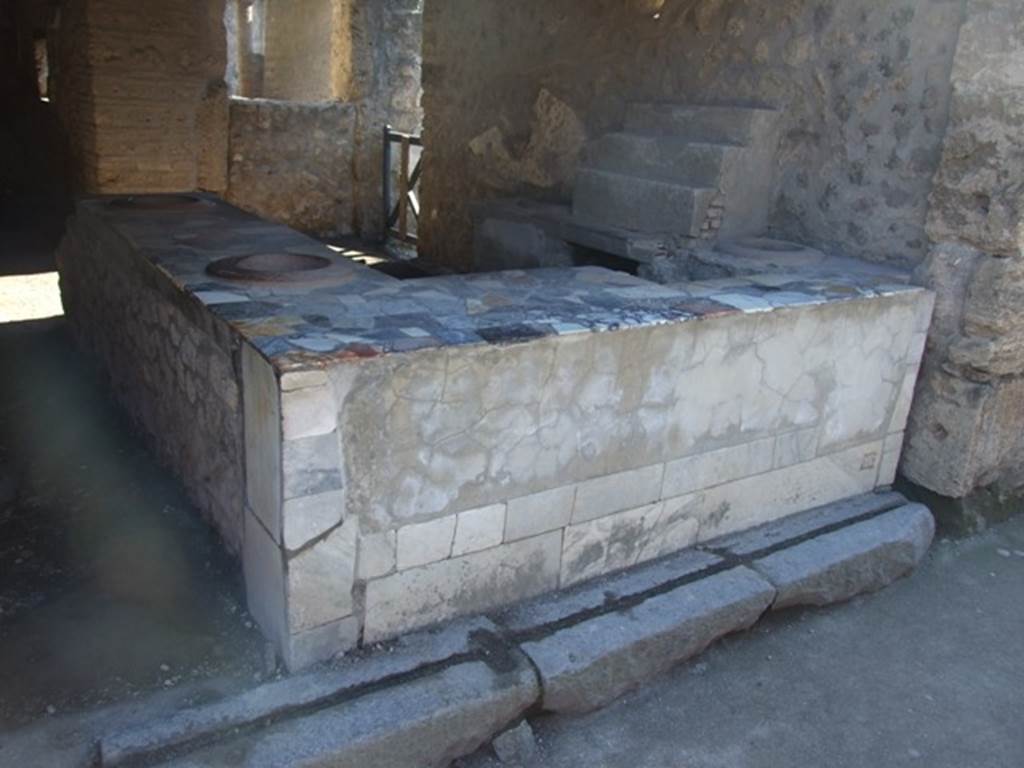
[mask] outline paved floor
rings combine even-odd
[[[543,757],[533,764],[550,768],[878,768],[898,765],[937,768],[1022,768],[1024,758],[1024,517],[1019,517],[970,540],[937,542],[927,562],[915,575],[880,593],[825,610],[791,612],[764,622],[752,632],[728,639],[658,684],[586,717],[542,719],[534,722]],[[498,762],[484,753],[464,762],[464,768],[486,768]]]

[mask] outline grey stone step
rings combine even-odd
[[[752,146],[759,143],[770,142],[774,144],[779,115],[778,110],[752,107],[688,105],[665,103],[634,103],[627,109],[626,130],[631,133],[654,135],[672,135],[694,141],[729,143]]]
[[[591,169],[583,169],[578,173],[574,190],[573,209],[574,217],[581,221],[644,232],[699,236],[708,206],[716,193],[714,189],[691,187],[675,183]]]
[[[719,188],[722,176],[727,166],[740,160],[746,150],[738,145],[695,142],[676,136],[657,136],[629,133],[610,133],[588,144],[582,166],[589,169],[670,181],[696,187]]]

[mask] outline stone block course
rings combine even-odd
[[[562,532],[556,531],[491,549],[406,570],[366,583],[364,636],[367,642],[385,639],[407,629],[435,623],[457,616],[513,603],[556,588],[558,584],[561,554]]]

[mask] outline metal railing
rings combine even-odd
[[[418,190],[422,164],[422,152],[413,164],[412,157],[414,147],[422,149],[423,145],[421,136],[395,131],[389,126],[384,128],[383,176],[383,200],[386,217],[385,230],[385,239],[392,235],[403,242],[413,244],[417,242],[416,228],[420,214],[420,208]],[[394,153],[394,144],[399,144],[399,166],[397,176],[397,190],[392,190],[395,182]]]

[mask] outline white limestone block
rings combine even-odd
[[[662,498],[670,498],[684,495],[700,489],[712,487],[744,477],[763,473],[772,469],[775,446],[775,438],[766,438],[757,441],[688,457],[666,464]]]
[[[287,567],[288,591],[288,622],[292,634],[336,621],[353,613],[352,589],[355,578],[357,525],[351,521],[338,528],[327,537],[289,560]]]
[[[337,409],[329,385],[324,385],[282,392],[281,398],[283,418],[283,435],[285,440],[293,440],[327,434],[334,431],[337,425]]]
[[[276,377],[270,364],[252,347],[243,343],[241,352],[244,407],[246,482],[246,493],[248,505],[260,520],[275,542],[280,542],[281,534],[282,460],[280,405]]]
[[[452,558],[497,546],[502,543],[504,532],[506,507],[504,503],[462,512],[457,515],[456,527],[451,553]]]
[[[558,583],[562,533],[558,531],[529,539],[399,572],[366,584],[364,642],[375,642],[414,628],[516,602],[556,588]]]
[[[397,535],[397,569],[401,571],[445,559],[451,556],[457,516],[450,515],[434,520],[405,526],[399,529]]]
[[[690,505],[680,500],[660,502],[635,509],[617,513],[569,527],[565,531],[560,585],[564,587],[607,573],[635,565],[686,548],[695,542],[699,526],[690,506],[696,501],[690,496]]]
[[[573,524],[595,519],[619,511],[635,508],[660,499],[664,469],[664,465],[658,464],[624,472],[598,477],[580,483],[577,489],[572,518]]]
[[[569,485],[510,500],[508,504],[505,534],[505,541],[515,541],[565,527],[571,518],[576,491],[575,485]]]
[[[395,570],[397,561],[397,534],[395,530],[361,535],[358,542],[358,553],[357,578],[362,581],[373,579],[390,573]]]

